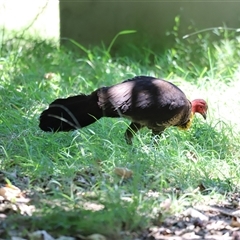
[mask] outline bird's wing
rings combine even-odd
[[[132,91],[134,84],[134,82],[124,82],[119,84],[118,84],[111,87],[107,87],[101,88],[98,91],[98,104],[101,109],[105,112],[105,116],[112,117],[117,117],[122,114],[123,114],[130,109],[131,105]]]

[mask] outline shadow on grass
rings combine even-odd
[[[12,236],[16,236],[25,238],[35,231],[44,230],[52,236],[54,237],[67,236],[76,237],[79,239],[83,239],[78,236],[87,236],[93,234],[101,234],[107,237],[107,239],[124,239],[120,236],[127,233],[138,234],[145,228],[147,228],[149,220],[144,215],[139,212],[135,203],[125,203],[127,204],[121,203],[113,203],[105,204],[104,208],[98,211],[86,210],[79,207],[72,210],[66,210],[62,207],[52,207],[52,208],[37,214],[36,213],[31,216],[23,216],[19,214],[10,214],[0,223],[1,237],[7,239]]]

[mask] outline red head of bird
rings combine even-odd
[[[197,113],[200,113],[202,115],[204,119],[206,119],[208,106],[205,100],[201,99],[196,99],[191,102],[192,106],[192,112],[193,114]]]

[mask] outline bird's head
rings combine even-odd
[[[196,113],[200,113],[203,117],[205,120],[207,115],[208,106],[205,100],[201,99],[196,99],[191,102],[192,106],[192,110],[193,114]]]

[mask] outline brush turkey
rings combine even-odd
[[[141,128],[146,127],[152,130],[153,135],[160,135],[166,127],[175,126],[185,129],[189,128],[194,114],[199,112],[206,120],[207,109],[208,107],[206,101],[202,99],[196,99],[191,102],[187,99],[184,93],[176,86],[170,82],[152,77],[144,76],[138,76],[118,84],[108,87],[102,87],[94,91],[88,95],[82,94],[62,99],[57,99],[50,104],[48,109],[44,110],[41,114],[39,127],[44,131],[50,131],[54,132],[63,131],[69,131],[88,126],[102,117],[109,117],[114,118],[121,117],[129,119],[131,122],[125,133],[125,138],[128,144],[132,144],[132,139],[135,133]]]

